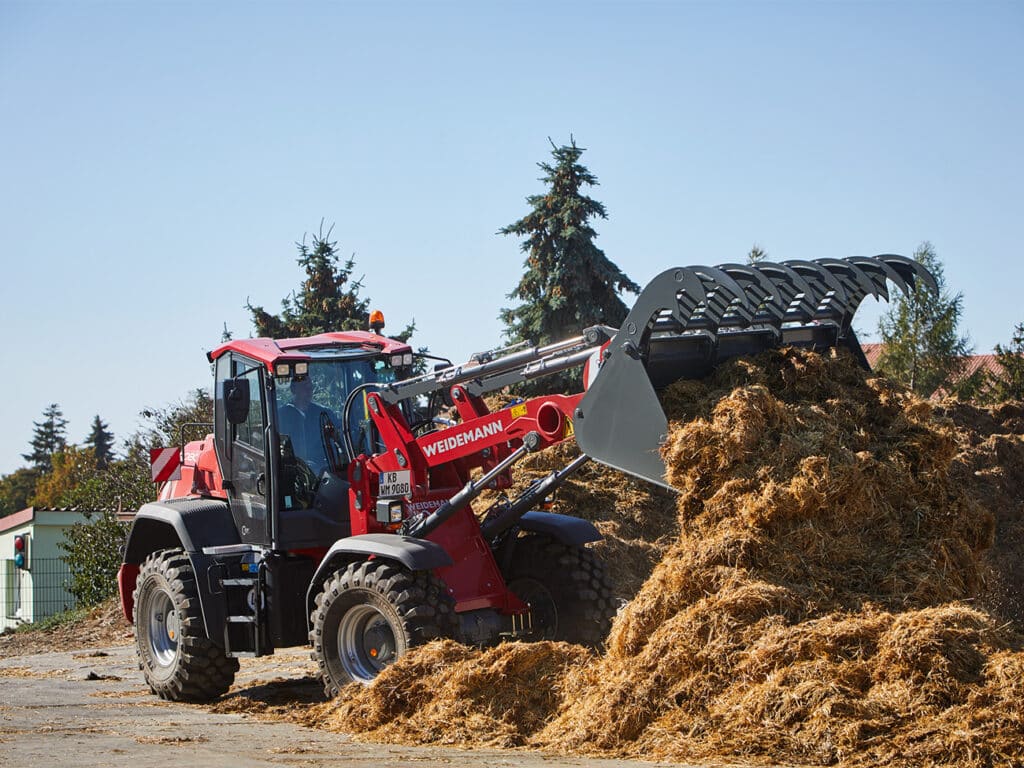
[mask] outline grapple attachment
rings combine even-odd
[[[789,261],[672,268],[660,274],[647,285],[604,352],[604,362],[575,412],[575,437],[582,451],[599,462],[662,485],[667,485],[659,449],[667,433],[667,420],[656,393],[676,380],[702,378],[727,359],[750,355],[778,346],[797,346],[822,351],[838,346],[847,346],[865,368],[867,363],[850,323],[866,295],[889,300],[888,283],[892,282],[907,296],[921,284],[931,291],[938,291],[934,278],[920,263],[902,256],[887,254],[870,257]]]

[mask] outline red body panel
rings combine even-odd
[[[217,460],[214,446],[213,435],[208,435],[201,441],[193,441],[184,446],[184,459],[181,466],[181,479],[165,483],[161,489],[158,499],[165,500],[190,496],[202,496],[226,499],[226,493],[223,488],[221,474]]]

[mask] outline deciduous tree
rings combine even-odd
[[[34,468],[23,468],[18,469],[11,473],[0,478],[0,517],[8,515],[26,508],[35,491],[36,485],[40,476],[40,471]]]
[[[213,417],[213,401],[208,391],[203,388],[196,388],[184,398],[167,406],[144,409],[140,414],[144,420],[144,425],[127,440],[128,456],[134,456],[148,465],[148,452],[149,448],[175,446],[191,440],[200,439],[212,431]]]
[[[999,402],[1010,400],[1024,400],[1024,323],[1019,323],[1015,328],[1009,345],[1003,346],[997,343],[995,350],[1000,367],[1000,372],[992,377],[991,386],[993,398]]]
[[[103,510],[92,514],[92,519],[86,523],[75,523],[65,533],[64,541],[57,544],[64,553],[61,557],[68,565],[71,572],[69,590],[84,607],[94,605],[115,594],[117,590],[117,573],[122,560],[121,550],[126,538],[128,525],[118,520],[113,510]]]
[[[915,251],[914,258],[931,272],[937,283],[938,291],[933,293],[921,285],[907,297],[895,296],[890,308],[879,320],[879,332],[885,348],[875,368],[926,398],[964,369],[963,357],[970,352],[969,340],[958,331],[963,302],[962,293],[951,294],[946,287],[943,267],[931,243],[926,241]]]
[[[42,475],[37,482],[30,504],[36,507],[51,507],[72,506],[64,498],[79,486],[100,472],[92,449],[69,445],[52,455],[50,471]]]

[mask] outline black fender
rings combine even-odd
[[[149,503],[140,508],[134,519],[125,548],[124,563],[139,565],[153,552],[164,549],[182,548],[190,559],[195,575],[202,616],[207,637],[219,645],[223,644],[222,630],[225,620],[223,600],[213,594],[208,573],[210,567],[215,561],[215,556],[204,554],[203,547],[241,544],[227,501],[212,499],[178,499]]]
[[[532,511],[524,514],[517,523],[520,530],[545,534],[555,540],[567,546],[580,547],[587,543],[601,540],[603,536],[591,522],[580,518],[554,513]]]
[[[126,545],[124,559],[125,563],[140,564],[152,552],[162,549],[181,547],[189,554],[202,551],[204,547],[239,544],[240,540],[227,502],[213,499],[180,499],[176,500],[153,502],[143,505],[136,514]]]
[[[411,571],[433,570],[452,565],[453,561],[441,545],[429,540],[409,537],[396,534],[361,534],[340,539],[332,545],[317,568],[307,592],[307,624],[315,604],[315,598],[331,574],[348,563],[366,560],[372,557],[396,562]]]

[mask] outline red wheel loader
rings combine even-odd
[[[208,354],[214,368],[214,423],[207,439],[184,446],[182,479],[165,484],[158,501],[144,505],[135,516],[118,579],[125,615],[134,625],[139,661],[149,687],[164,699],[194,701],[214,699],[230,687],[240,658],[309,643],[329,696],[351,681],[368,682],[409,648],[443,636],[482,646],[506,638],[563,640],[599,646],[616,610],[603,566],[586,545],[601,537],[592,524],[578,518],[537,511],[541,501],[590,459],[664,486],[659,447],[668,426],[656,393],[676,379],[703,377],[722,361],[786,344],[817,349],[845,346],[867,366],[850,322],[865,295],[887,299],[890,283],[906,293],[922,285],[935,291],[935,280],[919,264],[902,256],[883,256],[671,268],[646,285],[621,328],[591,327],[580,336],[543,347],[516,347],[476,355],[465,365],[442,364],[418,374],[410,346],[371,332],[326,333],[303,339],[229,341]],[[583,455],[520,493],[480,510],[473,505],[484,488],[511,488],[511,467],[523,457],[568,439],[575,439]],[[583,366],[584,393],[540,396],[491,412],[482,398],[489,392]]]

